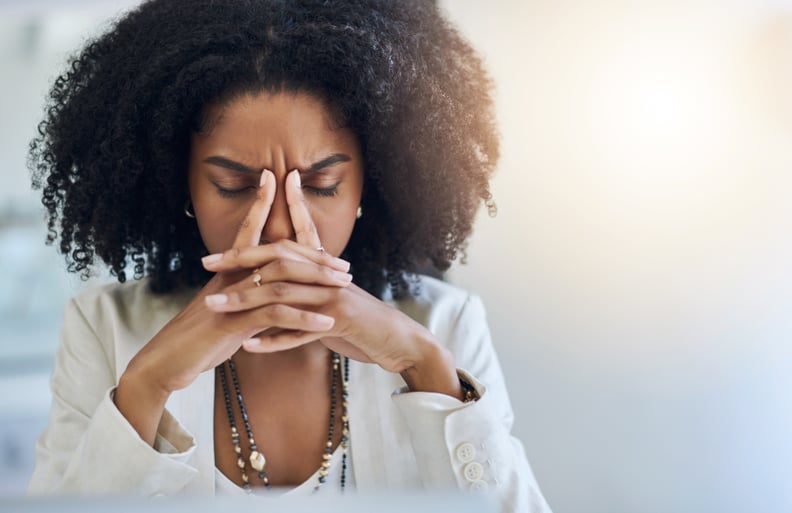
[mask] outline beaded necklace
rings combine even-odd
[[[231,431],[232,442],[237,459],[237,465],[240,469],[243,483],[243,489],[249,493],[253,490],[246,468],[248,464],[256,473],[267,489],[271,486],[265,469],[267,460],[258,448],[254,439],[247,412],[241,392],[234,362],[230,357],[226,362],[217,366],[218,373],[222,388]],[[349,366],[349,359],[345,357],[343,365],[343,379],[341,375],[341,358],[336,352],[331,353],[332,371],[330,410],[327,442],[323,451],[319,472],[318,481],[313,490],[314,494],[325,483],[329,471],[336,417],[336,398],[339,380],[341,381],[342,401],[342,434],[340,442],[342,453],[340,485],[342,492],[345,488],[347,461],[347,452],[349,437],[348,398]],[[243,452],[233,410],[231,396],[226,375],[226,364],[228,367],[237,402],[249,443],[250,454],[247,463],[243,456]]]

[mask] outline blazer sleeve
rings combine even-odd
[[[550,509],[541,492],[528,462],[521,442],[510,434],[513,422],[513,413],[498,360],[491,339],[482,302],[477,296],[469,294],[452,328],[447,342],[456,359],[459,374],[474,386],[480,397],[476,402],[464,403],[455,398],[437,393],[397,391],[392,397],[407,422],[419,472],[424,483],[428,488],[447,487],[486,492],[494,497],[501,511],[512,513],[550,513]]]
[[[112,344],[103,344],[76,301],[72,299],[67,305],[54,369],[51,379],[52,404],[48,424],[36,443],[36,464],[28,489],[29,494],[61,494],[92,495],[103,494],[166,495],[177,493],[198,471],[186,463],[195,447],[193,438],[166,409],[160,422],[154,449],[144,442],[115,406],[112,396],[116,385],[114,358],[108,351]]]

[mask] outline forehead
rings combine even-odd
[[[304,93],[282,92],[270,93],[246,94],[207,109],[206,128],[192,139],[200,151],[229,153],[253,161],[280,154],[292,159],[309,159],[331,148],[337,151],[357,152],[357,139],[351,130],[339,126],[324,102],[317,97]]]

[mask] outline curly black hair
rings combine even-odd
[[[49,94],[46,115],[30,145],[29,162],[35,188],[41,188],[48,221],[47,243],[58,241],[70,270],[88,276],[97,256],[122,283],[127,279],[126,265],[133,265],[135,280],[149,275],[154,292],[167,292],[181,286],[201,286],[210,277],[199,261],[207,253],[195,222],[183,214],[191,133],[202,129],[207,106],[250,92],[293,90],[313,93],[331,104],[343,124],[359,137],[364,159],[365,186],[361,203],[365,214],[357,223],[342,257],[349,260],[358,285],[381,298],[387,284],[397,299],[410,292],[409,275],[430,264],[443,271],[463,252],[481,202],[494,211],[488,182],[499,157],[499,142],[493,114],[491,82],[476,52],[428,0],[151,0],[130,11],[70,60],[68,71],[57,78]]]

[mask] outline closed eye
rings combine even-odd
[[[310,194],[325,197],[330,197],[338,195],[338,189],[340,182],[328,188],[320,188],[304,185],[302,188]]]
[[[307,191],[310,194],[323,197],[332,197],[338,195],[338,189],[340,182],[330,187],[324,188],[303,185],[303,190]],[[234,198],[240,196],[249,191],[257,189],[253,186],[249,186],[237,189],[229,189],[221,186],[215,183],[214,185],[220,196],[227,198]]]
[[[229,189],[222,187],[218,184],[214,184],[220,196],[227,198],[232,198],[237,197],[251,190],[255,190],[255,187],[251,186],[244,187],[239,189]]]

